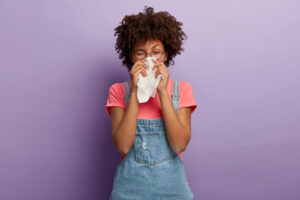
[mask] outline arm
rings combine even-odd
[[[161,90],[163,91],[158,91],[160,99],[162,109],[162,113],[164,121],[167,137],[170,144],[173,149],[176,153],[183,152],[186,148],[189,142],[191,135],[191,109],[190,107],[180,108],[178,111],[178,116],[176,113],[168,94],[167,90]]]
[[[128,106],[126,110],[120,107],[111,107],[111,111],[112,131],[112,136],[113,142],[115,145],[118,151],[123,154],[127,154],[133,144],[135,138],[136,130],[136,124],[138,112],[139,102],[138,104],[137,93],[137,89],[133,87],[131,94],[128,104]]]
[[[138,60],[140,61],[136,61],[130,70],[130,78],[132,87],[129,101],[126,110],[122,108],[118,107],[111,107],[112,132],[112,136],[113,142],[119,152],[123,154],[127,154],[130,150],[133,144],[135,137],[136,131],[136,127],[138,112],[139,104],[137,96],[137,83],[140,72],[144,78],[146,75],[146,70],[147,66],[145,65],[143,60]]]

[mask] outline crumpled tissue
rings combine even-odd
[[[163,76],[160,73],[155,79],[155,73],[157,69],[153,70],[152,69],[154,65],[155,64],[151,61],[157,59],[153,57],[147,57],[145,63],[148,67],[146,70],[146,74],[147,74],[144,78],[140,73],[137,83],[137,96],[139,103],[143,103],[148,101],[150,97],[151,97],[155,98],[156,94],[157,87],[160,81]]]

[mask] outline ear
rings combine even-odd
[[[168,58],[168,55],[165,51],[165,57],[164,62],[166,62]]]

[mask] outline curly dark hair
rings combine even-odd
[[[152,39],[159,39],[163,44],[168,57],[165,63],[166,67],[174,64],[173,58],[184,50],[182,47],[183,40],[188,38],[184,32],[183,32],[181,27],[183,24],[175,19],[175,18],[166,11],[160,12],[155,13],[152,7],[145,6],[145,13],[140,12],[136,15],[125,15],[119,26],[116,27],[114,36],[118,35],[117,36],[115,48],[118,53],[123,65],[124,65],[130,70],[133,64],[130,59],[130,55],[135,45],[140,42],[144,44],[147,40]]]

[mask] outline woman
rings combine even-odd
[[[182,41],[186,36],[181,27],[182,23],[178,21],[167,12],[154,12],[152,7],[146,7],[145,12],[135,15],[125,16],[120,25],[114,29],[117,36],[116,49],[123,64],[127,67],[130,77],[129,82],[114,83],[109,89],[106,107],[106,111],[112,121],[112,136],[114,144],[122,156],[115,175],[110,199],[114,200],[151,199],[175,199],[186,200],[193,199],[193,194],[187,181],[181,153],[187,148],[191,135],[191,115],[197,107],[194,98],[191,85],[186,81],[171,80],[167,68],[174,57],[182,51]],[[150,98],[146,103],[139,103],[137,97],[137,83],[139,74],[146,76],[146,70],[145,59],[148,55],[155,58],[154,62],[155,78],[161,73],[162,77],[158,85],[155,98]]]

